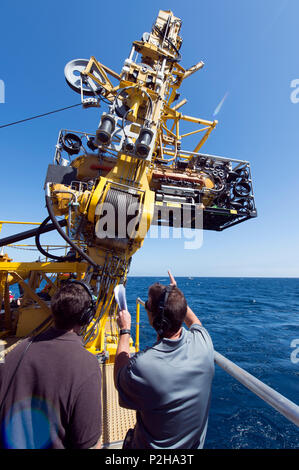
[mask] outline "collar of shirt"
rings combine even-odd
[[[160,350],[158,351],[170,352],[175,350],[179,348],[185,342],[187,338],[187,334],[186,330],[182,327],[182,330],[180,338],[173,340],[166,338],[164,338],[158,342],[153,345],[153,349]]]
[[[78,342],[82,344],[82,337],[78,335],[75,332],[66,330],[61,330],[54,327],[52,327],[41,335],[39,339],[47,340],[51,340],[53,339],[58,340],[62,340],[73,341]],[[36,339],[39,340],[38,336]]]

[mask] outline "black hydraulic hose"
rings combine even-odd
[[[154,28],[159,35],[160,37],[163,41],[166,40],[170,46],[171,47],[173,48],[178,56],[177,59],[175,59],[173,60],[179,62],[181,59],[181,55],[177,48],[176,47],[173,43],[169,38],[164,37],[164,35],[160,29],[155,25],[154,24]],[[170,60],[172,59],[167,59]]]
[[[59,261],[71,261],[71,257],[72,259],[74,257],[66,256],[56,256],[43,249],[43,248],[40,243],[40,236],[43,232],[43,229],[51,219],[50,220],[50,216],[48,216],[42,223],[38,229],[36,234],[35,237],[35,242],[36,246],[41,253],[45,256],[52,259]]]
[[[40,233],[46,233],[57,229],[55,225],[51,223],[46,226],[41,230],[40,227],[22,232],[0,239],[0,247],[15,243],[35,236],[38,231],[40,231]],[[60,227],[64,227],[66,224],[66,220],[63,220],[58,222],[60,226]]]
[[[75,249],[77,253],[98,271],[100,268],[85,252],[74,243],[62,229],[59,223],[56,218],[52,207],[52,203],[51,198],[50,196],[46,194],[45,198],[46,202],[46,206],[51,220],[55,226],[58,232],[70,246]]]

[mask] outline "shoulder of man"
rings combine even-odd
[[[73,332],[69,332],[64,335],[58,336],[49,331],[47,336],[45,335],[43,339],[47,338],[49,342],[49,347],[51,343],[52,360],[54,361],[59,358],[63,358],[59,368],[68,365],[70,369],[69,371],[72,375],[75,371],[83,376],[86,377],[92,373],[99,372],[100,368],[97,358],[83,346],[82,338]],[[45,354],[45,349],[43,346],[43,354]]]
[[[189,328],[190,333],[195,335],[195,336],[199,341],[210,349],[214,350],[213,343],[211,337],[206,328],[196,323]]]
[[[129,361],[127,365],[128,370],[135,369],[142,365],[143,361],[146,360],[146,359],[149,354],[150,347],[146,348],[146,349],[139,351],[130,357]]]
[[[81,363],[83,367],[86,366],[86,375],[89,372],[95,371],[101,368],[98,360],[96,356],[86,349],[83,345],[84,344],[79,344],[77,354],[80,358]]]
[[[131,379],[139,377],[140,380],[144,375],[144,373],[148,367],[151,363],[151,355],[154,347],[147,347],[131,356],[128,363],[119,371],[118,376],[126,377],[128,380],[128,376]]]

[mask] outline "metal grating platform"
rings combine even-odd
[[[118,393],[114,385],[113,374],[114,368],[114,364],[105,364],[101,366],[102,374],[102,405],[103,421],[102,444],[103,448],[122,448],[122,442],[128,429],[135,426],[136,418],[136,413],[134,410],[130,410],[120,407],[118,401]]]

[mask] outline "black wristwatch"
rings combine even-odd
[[[127,329],[121,329],[119,334],[121,335],[126,334],[131,334],[131,330]]]

